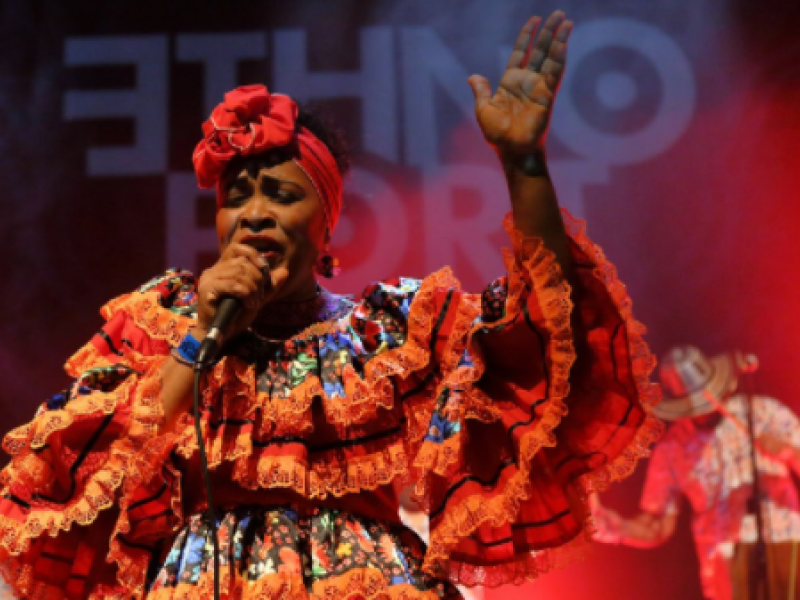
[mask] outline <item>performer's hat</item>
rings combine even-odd
[[[697,348],[690,346],[679,346],[668,351],[661,361],[659,371],[663,394],[663,399],[654,409],[657,416],[663,420],[672,421],[680,418],[701,416],[718,410],[720,403],[737,389],[738,374],[753,371],[757,366],[757,357],[736,351],[725,353],[709,359]]]

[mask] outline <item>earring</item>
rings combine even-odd
[[[318,258],[315,267],[316,272],[321,276],[330,279],[340,274],[341,270],[339,266],[339,260],[331,255],[329,245],[326,241],[325,248]]]

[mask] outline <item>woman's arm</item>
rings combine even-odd
[[[258,313],[272,298],[286,280],[288,272],[284,266],[269,270],[267,261],[253,248],[242,244],[231,244],[225,251],[218,262],[202,274],[198,283],[198,312],[197,325],[192,328],[190,334],[199,342],[203,341],[214,319],[219,301],[224,297],[238,298],[242,303],[243,309],[228,332],[230,338],[248,328]],[[163,431],[173,430],[180,416],[191,409],[194,376],[194,372],[191,364],[177,360],[173,353],[162,366],[161,398],[164,414]]]
[[[547,20],[538,36],[536,32],[541,22],[539,17],[532,17],[522,29],[516,41],[505,72],[494,95],[486,78],[474,74],[469,81],[475,95],[477,120],[486,140],[495,147],[506,175],[511,199],[515,228],[526,236],[534,236],[542,239],[546,247],[554,252],[561,267],[567,273],[570,268],[570,252],[554,189],[547,170],[545,154],[545,140],[555,97],[566,64],[567,42],[573,26],[563,13],[557,10]]]
[[[176,360],[174,356],[170,356],[163,365],[161,373],[162,385],[160,395],[164,413],[163,431],[173,431],[179,417],[184,413],[191,410],[194,373],[193,366]],[[207,330],[196,327],[191,330],[192,335],[201,342],[205,337]]]

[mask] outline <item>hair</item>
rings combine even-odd
[[[313,104],[305,105],[298,104],[299,112],[296,123],[298,128],[302,127],[308,130],[324,143],[331,153],[342,176],[346,175],[351,166],[350,149],[343,129],[323,111]]]

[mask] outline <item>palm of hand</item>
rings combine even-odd
[[[543,143],[550,116],[553,94],[541,75],[521,69],[515,68],[506,71],[494,96],[476,109],[478,123],[487,141],[495,146],[516,154],[526,154],[536,151]],[[526,90],[527,97],[520,97],[511,91],[517,89]]]
[[[572,22],[565,20],[564,14],[557,10],[548,18],[537,38],[536,31],[541,20],[537,17],[531,18],[521,30],[497,90],[492,94],[488,81],[482,76],[474,76],[469,79],[475,95],[477,121],[487,141],[503,152],[519,155],[529,154],[542,149],[550,117],[554,97],[562,76],[566,61],[567,41],[572,29]]]

